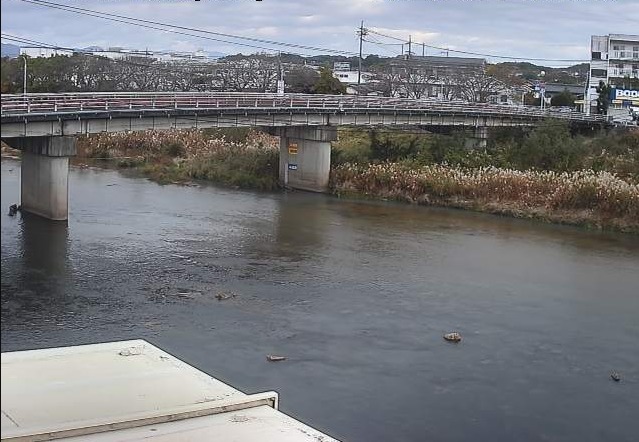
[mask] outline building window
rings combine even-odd
[[[607,70],[603,69],[592,69],[591,74],[594,77],[607,77]]]
[[[601,52],[592,52],[592,59],[595,60],[601,60]]]

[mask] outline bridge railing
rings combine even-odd
[[[263,109],[284,110],[288,108],[334,111],[350,111],[367,112],[396,110],[422,112],[440,112],[450,114],[474,114],[488,116],[506,116],[538,119],[552,117],[564,119],[587,121],[607,121],[605,116],[590,116],[576,112],[564,112],[549,110],[542,111],[536,108],[482,103],[457,102],[428,99],[414,99],[383,97],[365,97],[346,95],[287,94],[283,95],[264,93],[211,93],[191,92],[169,93],[140,92],[132,93],[125,92],[119,93],[107,92],[105,93],[71,93],[49,94],[2,95],[0,109],[3,116],[62,113],[159,110],[180,109]]]

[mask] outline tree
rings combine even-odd
[[[573,107],[575,99],[573,95],[566,89],[565,90],[551,98],[551,106],[560,106]]]
[[[287,71],[286,72],[284,77],[287,92],[298,93],[313,93],[313,88],[319,77],[318,73],[313,69],[301,66],[298,68],[293,68]]]
[[[333,77],[332,72],[329,68],[321,68],[319,78],[313,87],[313,92],[319,94],[330,94],[337,95],[346,93],[346,86],[340,82],[337,78]]]
[[[610,93],[611,89],[609,85],[607,85],[604,81],[600,81],[596,91],[599,94],[597,100],[597,112],[603,115],[607,115],[608,110],[610,103]]]
[[[460,91],[462,98],[468,101],[484,103],[488,101],[488,97],[495,94],[501,89],[502,85],[498,80],[482,72],[461,75],[459,81]]]

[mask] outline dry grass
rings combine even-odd
[[[527,217],[531,217],[582,224],[639,232],[639,185],[625,181],[608,172],[581,171],[560,173],[548,171],[521,171],[491,167],[468,169],[444,165],[431,165],[415,168],[396,163],[362,165],[347,164],[334,169],[331,180],[335,193],[353,193],[408,201],[417,203],[472,208],[479,210]]]

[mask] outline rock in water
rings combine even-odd
[[[461,341],[462,339],[461,335],[457,332],[453,332],[449,333],[445,333],[443,337],[446,341],[453,342],[457,343]]]

